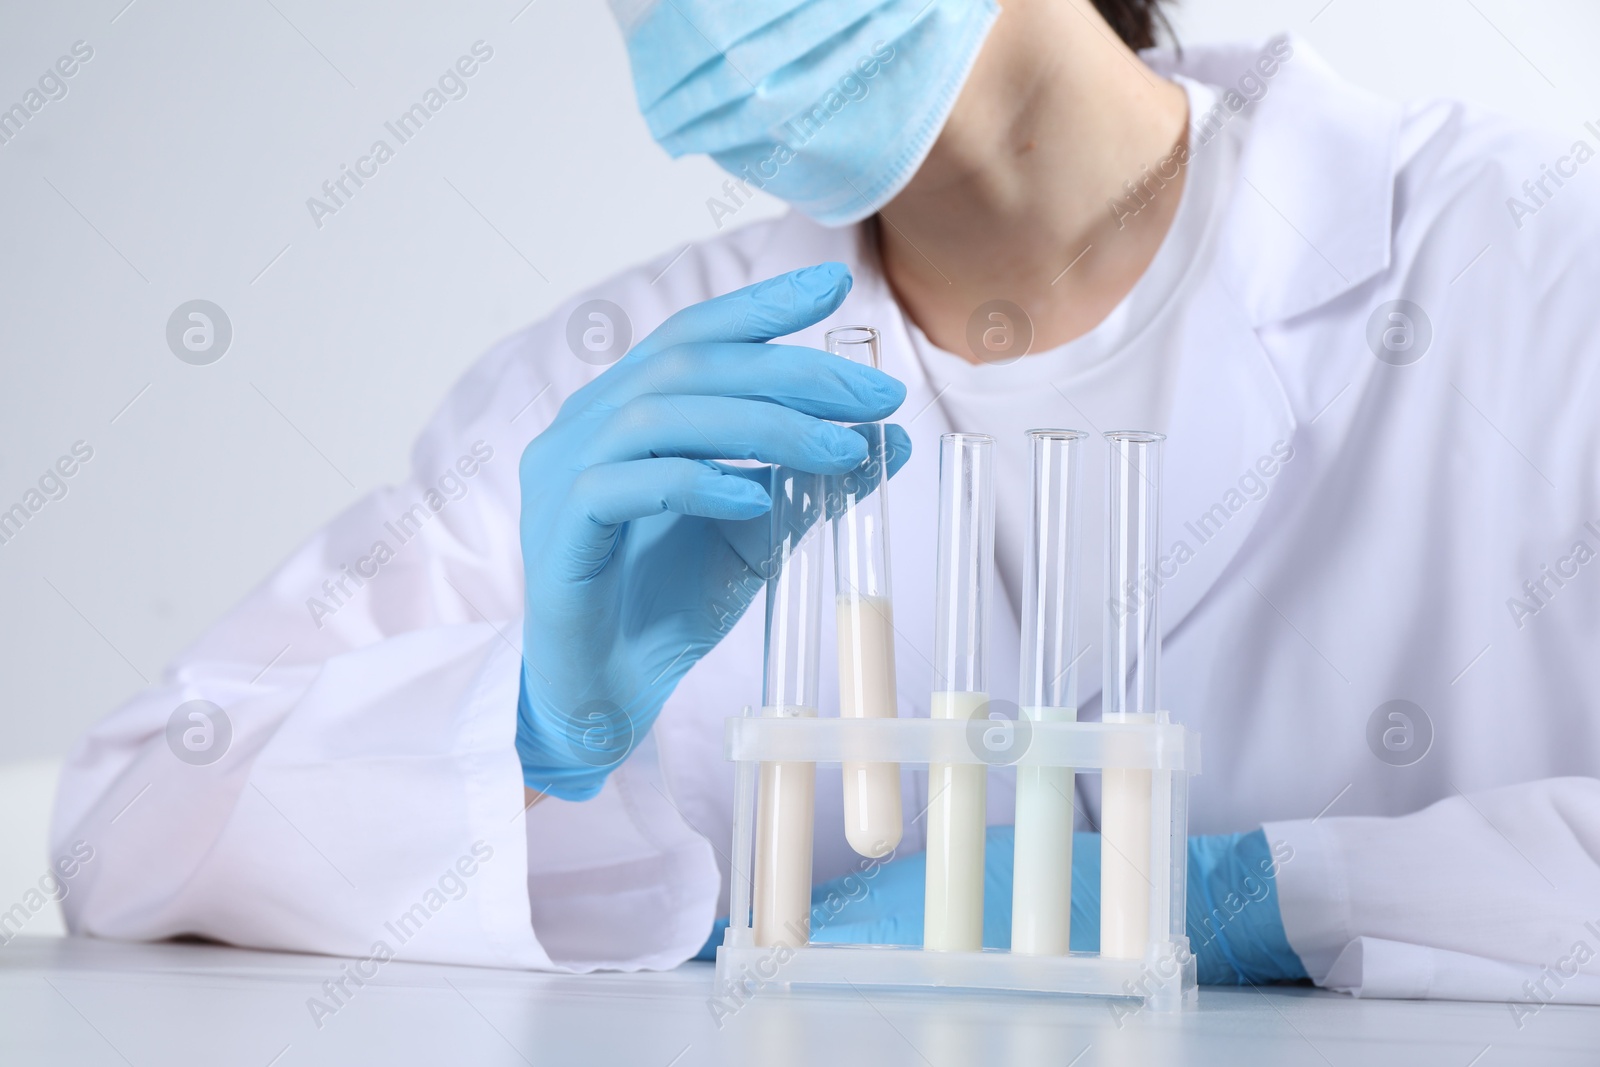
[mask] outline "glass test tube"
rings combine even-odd
[[[1102,719],[1108,723],[1153,723],[1160,708],[1160,632],[1157,571],[1160,531],[1159,514],[1163,434],[1133,431],[1105,433],[1109,447],[1108,518]],[[1149,941],[1151,818],[1152,783],[1150,771],[1107,769],[1103,772],[1101,830],[1102,835],[1101,956],[1118,958],[1143,958]]]
[[[818,703],[823,546],[822,531],[824,477],[777,466],[772,471],[771,547],[767,565],[773,570],[766,583],[766,633],[763,717],[815,717]],[[760,764],[753,885],[752,927],[755,943],[762,946],[805,944],[809,938],[814,812],[815,764],[802,762],[769,762]]]
[[[934,671],[931,717],[966,721],[986,713],[988,690],[986,655],[993,568],[994,491],[993,486],[994,439],[987,435],[952,433],[941,436],[935,608]],[[982,948],[986,767],[982,764],[929,763],[924,947],[929,950],[976,951]]]
[[[832,508],[840,713],[845,718],[897,717],[894,636],[891,590],[887,488],[888,456],[883,423],[854,426],[867,442],[868,458],[863,466],[836,480]],[[877,858],[888,854],[899,844],[903,831],[899,767],[895,764],[843,763],[843,806],[847,841],[859,855]],[[881,339],[876,328],[847,326],[829,330],[824,337],[827,351],[879,369]]]
[[[1084,432],[1058,429],[1030,430],[1032,493],[1024,559],[1019,715],[1034,722],[1071,722],[1076,720],[1076,621],[1081,455]],[[1038,955],[1062,955],[1069,952],[1074,811],[1074,770],[1064,767],[1019,766],[1017,770],[1011,952]]]

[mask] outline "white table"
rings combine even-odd
[[[695,963],[665,974],[567,976],[390,962],[318,1028],[306,1003],[346,960],[186,944],[140,945],[98,941],[20,937],[0,948],[0,1064],[153,1065],[441,1064],[480,1067],[527,1064],[663,1067],[728,1064],[742,1067],[1044,1064],[1075,1067],[1182,1064],[1479,1067],[1600,1063],[1600,1009],[1547,1007],[1518,1031],[1506,1005],[1362,1001],[1301,987],[1268,991],[1203,989],[1197,1010],[1166,1016],[1144,1013],[1117,1024],[1109,1003],[1020,997],[933,995],[900,992],[760,994],[718,1029],[708,1009],[711,966]]]

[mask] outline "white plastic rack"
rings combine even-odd
[[[1199,737],[1160,713],[1149,723],[964,721],[911,718],[763,718],[747,708],[744,716],[726,721],[725,757],[737,763],[729,928],[717,953],[716,978],[720,993],[740,1001],[754,990],[789,990],[798,986],[887,986],[1135,998],[1152,1010],[1171,1011],[1196,1003],[1196,968],[1187,942],[1185,905],[1188,776],[1200,770]],[[750,921],[759,766],[768,762],[832,764],[845,762],[923,765],[932,763],[1068,767],[1078,772],[1099,773],[1106,769],[1150,771],[1149,945],[1143,959],[1118,959],[1087,953],[1046,956],[987,949],[979,952],[935,952],[916,947],[802,944],[756,945]],[[1001,758],[982,739],[982,730],[1016,730]]]

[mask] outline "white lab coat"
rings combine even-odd
[[[1600,562],[1574,560],[1578,541],[1600,550],[1595,287],[1600,278],[1600,198],[1583,172],[1517,226],[1506,200],[1570,148],[1445,103],[1401,108],[1344,85],[1298,40],[1252,104],[1226,118],[1246,131],[1215,268],[1189,305],[1168,444],[1164,542],[1190,551],[1164,573],[1165,690],[1172,713],[1204,736],[1205,772],[1193,782],[1191,833],[1266,828],[1294,851],[1278,875],[1286,931],[1316,981],[1367,995],[1520,999],[1541,977],[1549,997],[1600,1002],[1600,964],[1571,962],[1576,942],[1600,952]],[[761,612],[753,611],[678,686],[651,735],[591,803],[542,802],[523,818],[515,735],[520,599],[517,457],[568,394],[598,372],[567,348],[568,312],[595,296],[621,305],[641,338],[675,309],[795,267],[833,258],[851,264],[857,284],[841,310],[800,340],[845,321],[880,325],[916,453],[892,493],[901,715],[926,715],[937,437],[950,427],[910,351],[905,324],[858,229],[830,231],[796,215],[733,233],[612,279],[492,349],[453,391],[414,449],[412,479],[349,507],[172,665],[164,680],[96,727],[70,757],[60,786],[53,847],[93,846],[64,904],[74,932],[135,939],[192,933],[239,944],[367,956],[381,943],[409,958],[549,969],[669,968],[694,953],[725,906],[733,770],[722,759],[722,720],[760,699]],[[198,697],[224,706],[235,732],[227,755],[208,767],[178,762],[163,735],[173,708]],[[1432,748],[1411,767],[1380,762],[1367,742],[1373,711],[1394,698],[1414,701],[1432,721]],[[1374,308],[1404,297],[1431,319],[1432,347],[1409,367],[1380,362],[1365,339]],[[1257,48],[1192,48],[1154,63],[1229,90],[1257,69]],[[846,869],[836,771],[819,779],[817,880]],[[380,540],[394,556],[315,626],[307,603]],[[478,441],[494,453],[437,512],[426,494]],[[994,671],[1005,683],[1018,650],[1015,605],[995,611]],[[1563,572],[1530,615],[1507,608],[1547,563]],[[421,502],[420,532],[403,544],[390,523]],[[1098,666],[1087,667],[1084,714],[1096,714]],[[992,810],[1004,813],[1009,782],[996,772]],[[477,844],[471,875],[446,877]]]

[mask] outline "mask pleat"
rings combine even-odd
[[[742,182],[787,200],[826,224],[841,225],[866,217],[905,186],[936,138],[999,11],[995,0],[666,0],[639,12],[638,0],[610,0],[619,17],[634,16],[627,42],[641,109],[654,138],[672,155],[707,154]]]

